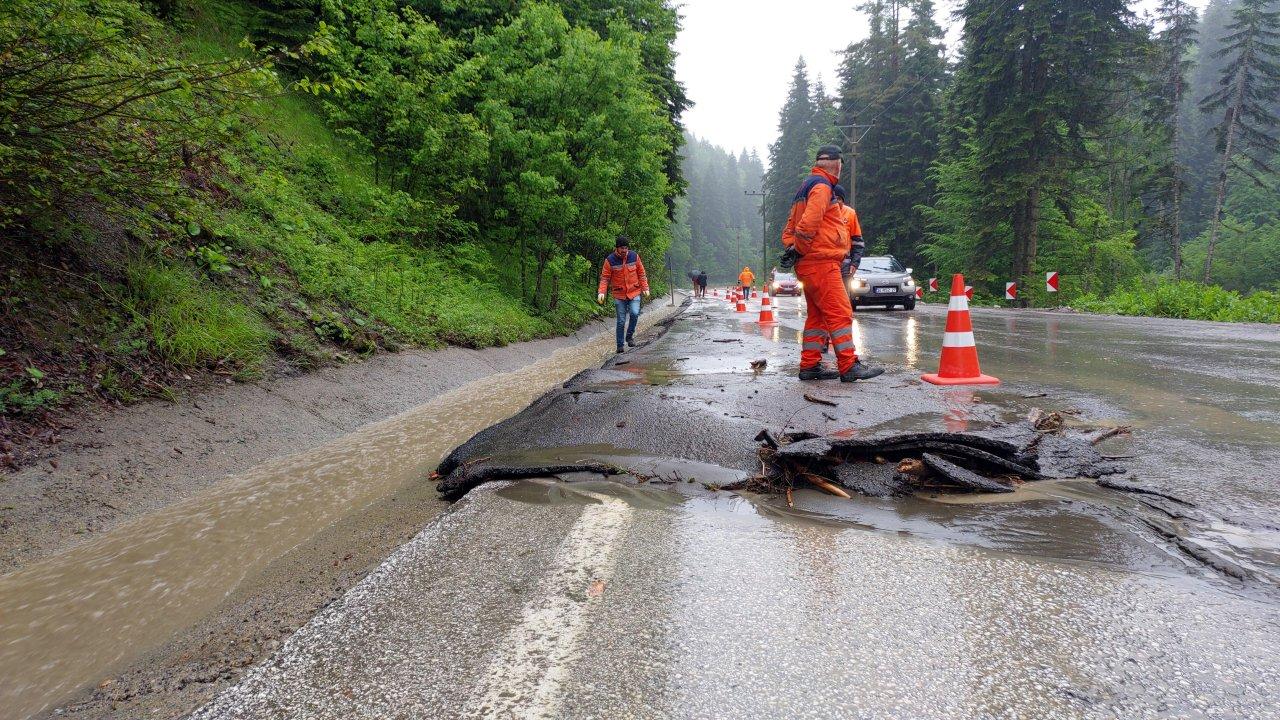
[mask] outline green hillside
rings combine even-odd
[[[670,71],[675,14],[660,2],[635,4],[622,13],[603,3],[505,3],[493,11],[390,0],[345,0],[337,3],[213,0],[153,4],[122,0],[14,0],[0,10],[0,260],[5,276],[0,342],[0,405],[6,436],[31,433],[43,410],[95,397],[122,402],[214,378],[242,379],[408,345],[481,347],[564,333],[601,313],[593,294],[598,263],[621,231],[647,256],[660,259],[669,242],[667,210],[680,188],[677,115],[686,102]]]

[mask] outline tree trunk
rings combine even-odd
[[[546,266],[548,253],[544,252],[539,252],[538,263],[536,272],[535,285],[533,300],[534,308],[538,307],[538,303],[541,296],[545,268]]]
[[[1012,223],[1014,235],[1013,250],[1013,279],[1020,288],[1024,287],[1034,264],[1038,241],[1039,197],[1039,187],[1033,186],[1028,188],[1024,199],[1020,201],[1015,209]],[[1027,299],[1021,295],[1017,302],[1020,307],[1027,307]]]
[[[1183,262],[1181,244],[1182,169],[1179,158],[1180,149],[1179,118],[1179,110],[1182,104],[1184,89],[1183,72],[1181,66],[1182,58],[1175,53],[1172,58],[1172,70],[1174,82],[1174,95],[1172,105],[1170,148],[1172,159],[1172,191],[1171,208],[1172,216],[1170,230],[1170,242],[1175,278],[1181,280]]]
[[[1236,85],[1228,117],[1214,212],[1211,225],[1211,232],[1207,247],[1203,281],[1206,285],[1210,282],[1213,256],[1220,227],[1228,180],[1228,174],[1233,151],[1233,144],[1240,111],[1243,101],[1246,72],[1251,64],[1247,55],[1241,61],[1237,70]]]

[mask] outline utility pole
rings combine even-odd
[[[766,215],[765,192],[759,191],[744,190],[744,195],[761,198],[760,212],[762,223],[762,261],[760,266],[760,270],[763,274],[767,272],[767,234],[765,225]]]
[[[736,259],[735,272],[742,263],[741,260],[741,232],[743,228],[741,226],[724,224],[723,223],[722,228],[735,231],[736,249]]]
[[[848,204],[856,209],[856,177],[857,159],[859,155],[859,144],[873,126],[869,124],[851,124],[853,125],[836,126],[841,132],[848,150],[848,159],[847,164],[849,172],[849,182],[847,187],[848,195]]]

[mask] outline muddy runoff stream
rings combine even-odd
[[[612,329],[580,345],[566,348],[519,370],[469,383],[400,415],[366,427],[320,447],[269,462],[220,483],[207,492],[136,520],[60,554],[0,578],[0,718],[25,718],[42,711],[118,667],[131,662],[203,616],[242,583],[278,557],[338,519],[425,476],[449,450],[477,432],[521,410],[540,395],[581,370],[598,365],[614,351]],[[650,327],[674,311],[663,308],[642,315],[642,328]]]

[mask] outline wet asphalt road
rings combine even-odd
[[[794,380],[800,317],[793,300],[783,299],[782,325],[762,328],[716,302],[697,303],[659,340],[575,381],[459,449],[460,459],[495,458],[538,463],[606,459],[633,470],[622,482],[537,480],[481,486],[296,635],[268,662],[195,716],[199,718],[491,717],[644,718],[955,717],[1280,718],[1279,488],[1273,470],[1280,456],[1280,332],[1270,328],[1030,313],[974,312],[983,370],[1006,380],[998,389],[943,390],[915,382],[919,369],[934,369],[942,331],[942,311],[860,312],[854,334],[862,353],[891,370],[870,384],[801,384]],[[1182,497],[1194,509],[1175,519],[1083,479],[1034,483],[998,502],[982,496],[842,500],[801,490],[793,511],[780,498],[709,490],[755,469],[753,434],[763,427],[801,429],[846,436],[888,429],[976,429],[1023,415],[1032,407],[1074,411],[1073,424],[1132,424],[1134,436],[1105,444],[1106,452],[1128,456],[1131,480]],[[1247,570],[1245,581],[1217,573],[1151,531],[1154,523]],[[806,402],[805,391],[838,403],[832,408]],[[754,358],[769,361],[762,373],[747,367]]]

